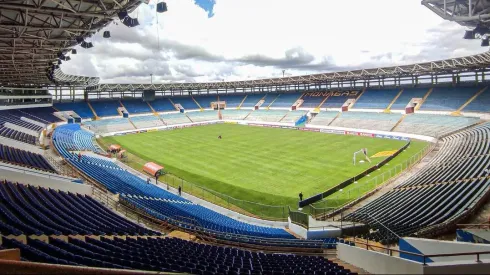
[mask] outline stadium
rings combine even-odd
[[[149,6],[160,17],[172,12],[171,2],[131,0],[101,0],[0,1],[0,270],[6,274],[135,274],[488,274],[490,263],[490,198],[490,51],[474,55],[396,66],[380,66],[311,74],[282,76],[267,78],[206,82],[152,80],[139,83],[106,83],[98,77],[67,74],[61,68],[81,50],[91,50],[96,34],[111,40],[110,25],[119,24],[125,28],[138,28],[144,18],[135,16],[141,6]],[[488,46],[490,2],[484,1],[423,0],[421,8],[468,30],[460,34],[467,40],[481,39],[481,46]]]

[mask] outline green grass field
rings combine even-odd
[[[288,205],[296,208],[299,192],[303,192],[305,198],[326,190],[355,175],[384,159],[382,158],[373,158],[371,163],[366,162],[353,166],[352,161],[353,152],[367,147],[370,156],[382,151],[397,150],[404,145],[405,141],[375,139],[366,137],[337,135],[276,128],[266,128],[227,124],[218,124],[168,131],[160,131],[103,138],[102,143],[106,144],[118,143],[125,149],[145,161],[151,161],[163,165],[166,171],[187,181],[230,196],[237,199],[271,205]],[[421,150],[427,144],[423,142],[413,142],[409,149],[392,161],[401,161]],[[253,213],[259,211],[251,207],[243,207]],[[131,165],[139,170],[142,163]],[[218,135],[222,135],[223,139],[217,139]]]

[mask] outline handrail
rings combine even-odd
[[[342,241],[353,243],[357,245],[355,247],[364,248],[364,245],[369,252],[369,248],[376,248],[380,250],[376,252],[387,251],[389,256],[393,257],[393,252],[396,252],[400,254],[405,254],[422,258],[423,265],[427,265],[427,258],[446,257],[465,256],[469,256],[476,255],[476,262],[480,264],[480,255],[490,255],[490,251],[463,252],[459,253],[453,253],[431,254],[425,254],[406,251],[387,247],[382,247],[377,245],[369,244],[369,241],[364,242],[360,242],[355,239],[353,240],[344,240]]]
[[[14,164],[9,163],[0,161],[0,167],[4,167],[6,168],[19,170],[23,172],[23,174],[36,174],[36,175],[45,177],[50,178],[54,178],[61,179],[65,181],[70,180],[68,181],[72,181],[75,179],[64,176],[60,175],[50,172],[46,172],[43,170],[39,171],[32,169],[26,169],[27,167],[15,165],[16,166],[17,167],[13,167],[5,165],[5,164],[9,164],[14,165]],[[41,173],[41,172],[45,172],[46,173]]]
[[[304,251],[311,253],[317,253],[318,249],[323,249],[323,241],[315,240],[301,240],[301,243],[306,244],[318,244],[320,247],[311,248],[294,246],[287,246],[286,244],[297,241],[299,239],[268,238],[221,232],[205,228],[166,216],[162,214],[167,220],[162,220],[146,213],[145,210],[140,208],[121,198],[120,202],[116,201],[109,195],[111,193],[108,191],[97,190],[94,195],[97,198],[102,202],[106,202],[107,206],[115,205],[116,211],[121,208],[125,209],[122,213],[135,215],[138,216],[138,222],[141,220],[145,220],[152,223],[156,228],[160,228],[164,225],[169,225],[177,228],[181,231],[197,234],[208,237],[215,238],[211,240],[215,243],[225,242],[238,247],[242,247],[256,248],[265,251],[290,251],[293,249]],[[262,243],[271,244],[271,246],[266,246],[248,243],[251,240],[257,241],[257,243]],[[189,228],[184,227],[181,225],[188,225]],[[210,238],[205,238],[207,242]]]

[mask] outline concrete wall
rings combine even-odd
[[[423,274],[423,265],[419,263],[412,261],[390,256],[379,252],[370,251],[360,248],[339,243],[337,246],[337,258],[343,261],[360,268],[372,274]]]
[[[460,261],[449,262],[443,263],[433,263],[429,265],[423,267],[423,274],[490,274],[490,261],[484,259],[481,263],[477,263],[465,261],[464,262]]]
[[[302,238],[307,239],[308,230],[305,228],[299,225],[292,223],[290,217],[288,217],[288,227],[290,231],[291,231]]]
[[[490,251],[490,244],[477,244],[460,242],[446,241],[434,240],[430,239],[412,238],[403,238],[400,242],[404,241],[413,247],[421,253],[426,255],[459,253],[478,252]],[[476,255],[471,255],[469,256],[439,257],[430,257],[430,262],[437,263],[445,262],[462,261],[476,261]],[[490,255],[480,255],[480,259],[490,260]],[[406,250],[402,248],[400,244],[400,250]]]
[[[0,163],[0,180],[4,180],[48,188],[87,195],[92,195],[92,186],[73,182],[75,179],[50,173],[33,170],[4,163]]]

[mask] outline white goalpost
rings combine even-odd
[[[353,164],[356,165],[358,157],[357,155],[360,154],[362,158],[363,156],[364,158],[364,159],[370,163],[372,162],[368,156],[368,149],[366,148],[364,148],[360,150],[353,153]]]

